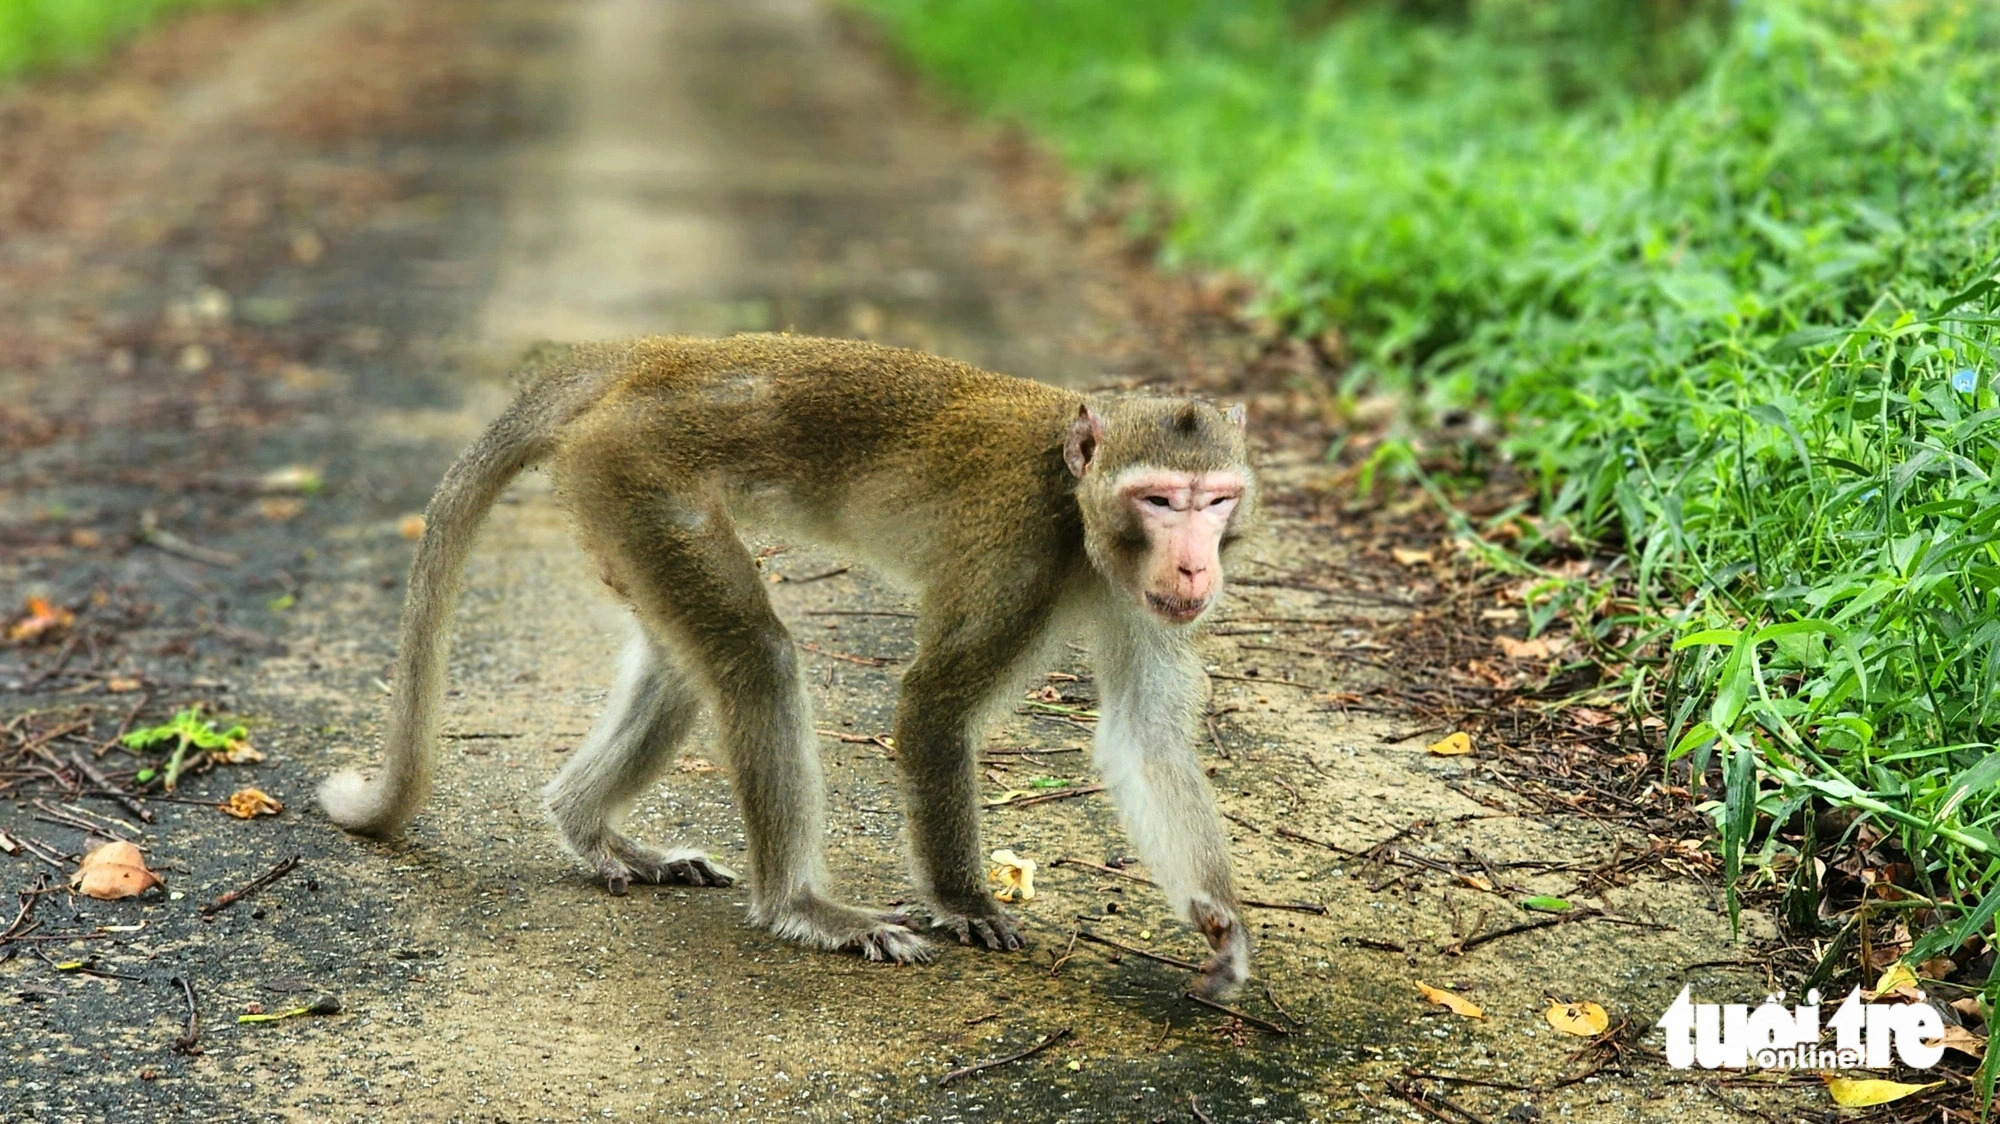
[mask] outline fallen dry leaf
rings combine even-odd
[[[1391,553],[1397,563],[1406,567],[1413,567],[1429,564],[1433,559],[1432,551],[1426,550],[1411,550],[1403,548],[1392,548]]]
[[[1828,1091],[1835,1104],[1844,1107],[1866,1107],[1888,1103],[1943,1085],[1942,1081],[1918,1085],[1878,1079],[1854,1079],[1825,1076]]]
[[[119,841],[105,844],[84,855],[70,882],[71,888],[98,900],[115,900],[141,895],[151,888],[164,886],[163,879],[146,867],[142,853],[131,843]]]
[[[1584,1037],[1593,1037],[1603,1033],[1609,1025],[1609,1016],[1603,1007],[1593,1002],[1586,1001],[1574,1003],[1552,1003],[1545,1011],[1545,1019],[1554,1028],[1562,1033]]]
[[[1427,752],[1433,755],[1446,756],[1466,755],[1472,752],[1473,747],[1469,734],[1463,731],[1456,731],[1437,742],[1428,746]]]
[[[287,521],[303,513],[305,509],[305,501],[295,496],[269,496],[259,500],[256,506],[259,513],[264,519],[275,522]]]
[[[1033,878],[1036,867],[1035,861],[1018,857],[1012,850],[1003,849],[992,852],[991,858],[997,865],[989,871],[989,880],[1000,886],[995,892],[996,899],[1005,902],[1023,902],[1032,901],[1036,894],[1033,884]]]
[[[1548,638],[1538,638],[1527,640],[1519,640],[1506,636],[1497,636],[1494,641],[1508,659],[1532,661],[1545,660],[1551,657],[1559,650],[1560,646],[1551,642]]]
[[[260,789],[244,788],[233,793],[218,807],[225,813],[240,819],[249,819],[263,815],[275,815],[283,811],[283,804]]]
[[[218,764],[241,764],[265,761],[265,755],[253,747],[246,739],[228,739],[225,745],[207,750],[207,755]]]
[[[1941,1045],[1946,1049],[1955,1050],[1976,1060],[1983,1060],[1987,1045],[1987,1039],[1977,1035],[1959,1025],[1948,1025],[1940,1038],[1926,1041],[1926,1045],[1934,1046]]]
[[[312,493],[320,491],[323,486],[323,478],[318,469],[308,465],[294,464],[275,469],[264,474],[258,481],[259,490],[266,493]]]
[[[413,541],[421,538],[426,526],[425,517],[418,513],[413,513],[403,516],[399,521],[397,527],[399,535],[404,539]]]
[[[53,604],[41,597],[29,597],[25,604],[25,615],[10,627],[8,634],[10,640],[20,643],[30,643],[68,628],[73,623],[74,614],[68,609]]]
[[[1459,995],[1418,982],[1416,985],[1427,1001],[1447,1007],[1455,1013],[1468,1018],[1484,1018],[1484,1012],[1479,1006]]]
[[[106,681],[104,685],[107,692],[114,693],[129,693],[139,690],[143,685],[143,681],[137,678],[114,676]]]

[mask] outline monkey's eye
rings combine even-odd
[[[1218,495],[1210,500],[1206,506],[1211,508],[1233,504],[1239,497],[1232,495]]]
[[[1156,507],[1165,508],[1170,506],[1170,501],[1168,497],[1160,495],[1153,495],[1145,497],[1146,502]]]

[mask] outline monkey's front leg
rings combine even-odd
[[[1136,849],[1178,913],[1205,936],[1213,952],[1195,980],[1196,992],[1212,999],[1234,990],[1249,977],[1252,948],[1233,877],[1226,838],[1194,748],[1192,730],[1205,686],[1198,661],[1182,636],[1146,626],[1150,622],[1130,622],[1130,631],[1110,630],[1097,654],[1101,714],[1093,742],[1093,758],[1115,800]]]
[[[897,758],[904,780],[906,813],[916,885],[931,915],[931,927],[953,932],[964,945],[978,942],[995,951],[1025,948],[1021,924],[988,892],[979,835],[975,724],[996,675],[993,668],[1010,663],[1008,651],[926,651],[903,679],[895,732]]]

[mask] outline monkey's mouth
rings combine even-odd
[[[1156,593],[1148,591],[1145,595],[1148,606],[1159,615],[1174,623],[1183,624],[1193,621],[1206,607],[1208,599],[1194,599]]]

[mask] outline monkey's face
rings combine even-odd
[[[1192,624],[1213,605],[1223,585],[1223,561],[1255,507],[1255,482],[1246,464],[1241,413],[1178,400],[1138,399],[1113,402],[1107,418],[1086,405],[1072,421],[1064,451],[1066,462],[1079,481],[1077,496],[1083,515],[1086,549],[1099,572],[1129,593],[1152,615],[1172,625]]]
[[[1117,480],[1116,495],[1129,512],[1128,519],[1143,541],[1143,559],[1137,568],[1138,590],[1148,610],[1172,624],[1192,623],[1207,609],[1222,585],[1221,546],[1246,489],[1245,479],[1231,471],[1196,473],[1147,468],[1131,471]]]

